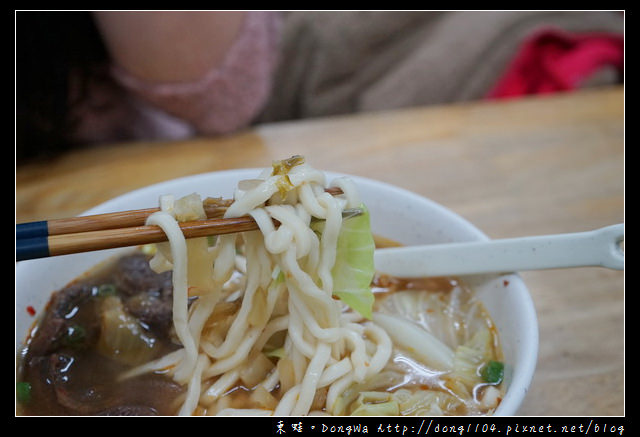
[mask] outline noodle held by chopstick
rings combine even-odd
[[[285,389],[274,409],[265,412],[278,415],[303,415],[311,413],[317,390],[324,387],[334,398],[352,381],[360,381],[383,368],[391,354],[391,342],[384,331],[353,311],[345,311],[345,305],[333,295],[332,271],[336,258],[337,242],[343,219],[342,211],[359,205],[358,193],[350,180],[342,179],[334,182],[345,194],[333,196],[325,192],[326,183],[324,174],[298,159],[264,172],[258,179],[240,184],[224,217],[252,215],[261,230],[217,237],[216,245],[195,250],[189,245],[202,244],[176,236],[174,231],[180,215],[185,213],[180,199],[173,203],[165,202],[163,210],[150,218],[149,222],[162,226],[169,238],[168,247],[158,252],[152,265],[170,265],[173,271],[174,291],[174,326],[176,335],[184,349],[184,353],[175,355],[179,361],[171,371],[173,378],[189,387],[180,414],[195,414],[196,410],[229,414],[242,414],[240,410],[216,404],[224,392],[239,383],[243,371],[251,370],[249,357],[264,353],[262,349],[275,332],[286,332],[282,349],[290,365],[275,366],[262,381],[264,387]],[[241,303],[222,339],[210,334],[217,321],[209,317],[225,297],[224,284],[231,280],[236,260],[236,249],[243,246],[246,271]],[[199,256],[213,259],[208,269],[200,269],[198,274],[209,276],[196,281],[211,288],[193,290],[189,282],[194,280],[191,269]],[[310,226],[313,220],[323,220],[323,232],[317,232]],[[189,308],[187,298],[195,294],[206,298],[198,298]],[[286,308],[286,314],[275,313],[276,308]],[[329,414],[332,405],[322,405]],[[281,224],[275,229],[273,218]]]

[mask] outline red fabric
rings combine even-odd
[[[549,93],[576,89],[582,81],[605,66],[612,66],[622,73],[624,61],[624,40],[622,35],[603,33],[570,33],[555,29],[543,29],[536,32],[523,43],[522,47],[495,86],[488,94],[488,98],[496,98]]]

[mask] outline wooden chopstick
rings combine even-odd
[[[143,209],[127,211],[20,224],[16,225],[16,257],[17,261],[69,254],[162,242],[167,241],[166,234],[159,226],[145,224],[148,216],[160,209],[158,208]],[[249,216],[234,218],[221,218],[232,201],[209,198],[202,203],[209,218],[205,219],[178,223],[186,238],[192,238],[248,231],[258,229],[257,223]],[[333,195],[343,193],[338,187],[325,190]]]
[[[111,229],[16,239],[16,261],[92,251],[156,243],[167,241],[166,233],[157,225],[144,225],[115,229]],[[258,229],[257,223],[249,215],[236,218],[207,219],[178,223],[186,238],[192,238],[248,231]]]
[[[166,233],[158,226],[150,225],[132,227],[56,235],[31,239],[31,250],[36,250],[30,254],[26,253],[22,255],[22,259],[32,259],[36,257],[53,256],[140,245],[167,241]],[[247,231],[259,229],[256,223],[249,215],[237,218],[200,220],[180,223],[180,227],[186,238],[191,238]],[[37,248],[38,243],[46,246],[46,252],[44,247]]]
[[[147,208],[86,216],[82,216],[16,224],[16,238],[19,239],[66,234],[132,227],[145,225],[147,217],[160,209],[158,208]],[[223,216],[227,208],[231,204],[231,200],[218,198],[208,198],[203,201],[203,208],[208,218],[218,218]]]

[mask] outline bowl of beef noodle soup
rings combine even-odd
[[[115,198],[85,213],[92,214],[160,206],[146,222],[162,227],[168,242],[23,261],[16,263],[16,415],[240,415],[255,416],[352,415],[356,416],[515,415],[533,376],[537,354],[537,321],[529,292],[517,273],[433,278],[397,278],[375,270],[372,253],[377,247],[453,242],[488,239],[480,230],[450,210],[414,193],[371,179],[318,170],[300,157],[291,157],[262,169],[240,169],[190,176],[149,186]],[[221,205],[224,217],[251,215],[259,225],[258,230],[212,237],[185,239],[177,226],[180,221],[204,217],[204,205]],[[329,187],[340,188],[341,194],[327,193]]]

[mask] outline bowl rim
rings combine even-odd
[[[524,330],[524,336],[518,346],[527,350],[528,355],[518,363],[504,397],[494,413],[495,416],[512,416],[516,414],[532,382],[537,360],[539,343],[538,332],[538,322],[534,304],[529,291],[526,285],[518,273],[514,272],[509,275],[511,287],[518,287],[526,324],[530,329]],[[177,184],[181,185],[212,178],[226,178],[233,177],[236,181],[246,177],[257,176],[264,168],[247,167],[198,173],[161,181],[131,190],[109,199],[79,214],[81,216],[108,212],[119,211],[118,205],[131,199],[151,192],[172,193],[168,188],[163,191],[163,187],[173,187]],[[380,186],[389,192],[393,192],[427,205],[438,213],[462,225],[478,240],[489,240],[488,236],[470,221],[446,207],[422,195],[402,187],[387,182],[366,177],[347,173],[322,170],[328,182],[337,177],[350,177],[356,184],[360,181],[371,186]],[[17,270],[28,268],[29,262],[22,261],[15,264]],[[16,317],[18,317],[18,310],[16,306]],[[18,336],[16,331],[16,341],[18,341]],[[200,193],[204,197],[207,193]]]

